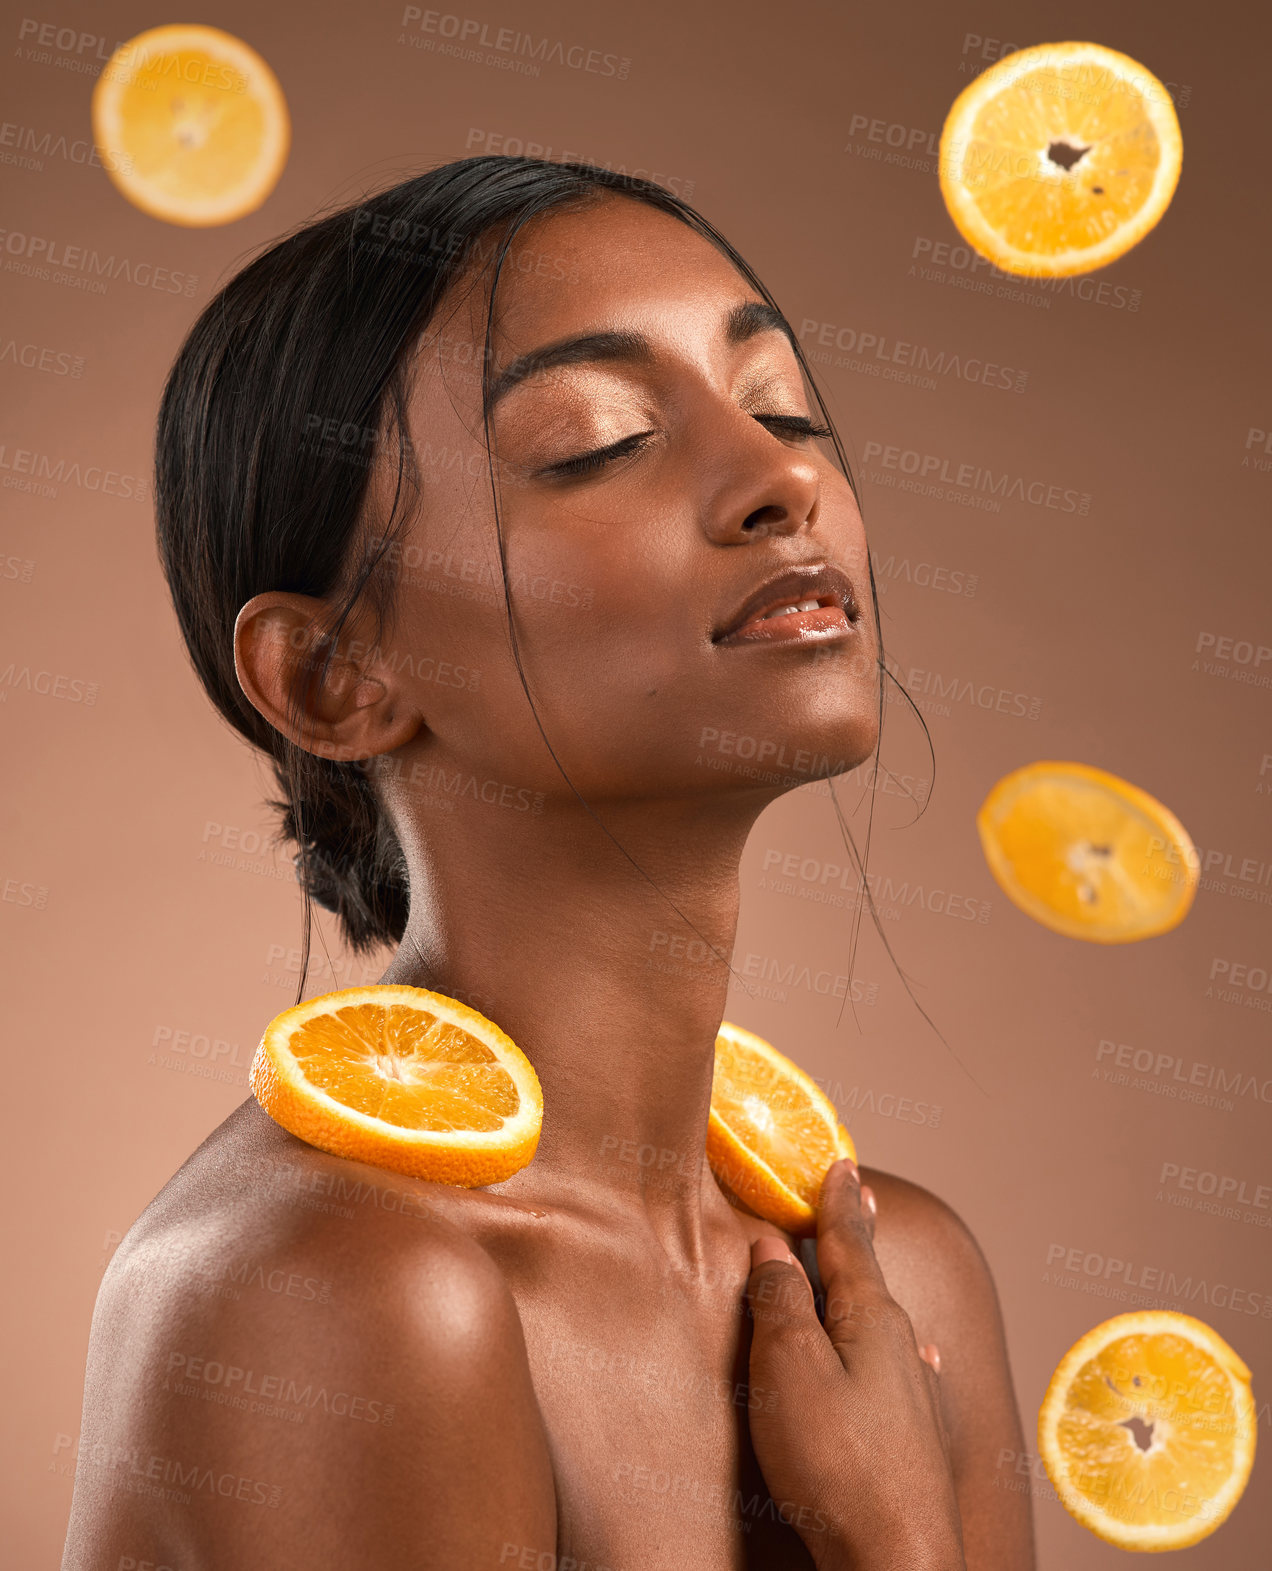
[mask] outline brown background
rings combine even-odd
[[[797,980],[753,999],[731,994],[730,1016],[773,1039],[831,1086],[866,1161],[900,1172],[948,1198],[984,1243],[1003,1301],[1028,1435],[1053,1366],[1083,1331],[1134,1304],[1103,1286],[1152,1269],[1185,1286],[1152,1302],[1200,1315],[1253,1366],[1262,1456],[1229,1524],[1176,1563],[1235,1571],[1266,1565],[1272,1381],[1272,1210],[1243,1207],[1242,1220],[1169,1205],[1158,1175],[1166,1162],[1266,1185],[1272,1093],[1266,992],[1216,989],[1215,964],[1270,966],[1271,661],[1207,670],[1196,653],[1201,634],[1268,645],[1266,515],[1272,460],[1249,430],[1272,428],[1266,381],[1266,94],[1267,22],[1231,7],[1018,4],[772,5],[477,3],[458,14],[629,59],[625,81],[548,64],[532,77],[412,46],[397,3],[214,4],[198,14],[256,46],[278,72],[294,118],[294,151],[277,190],[259,212],[224,229],[184,230],[143,216],[82,158],[94,72],[116,43],[171,16],[138,5],[60,3],[33,16],[104,43],[34,52],[18,18],[6,23],[4,123],[52,140],[41,157],[3,131],[3,534],[0,538],[0,714],[7,754],[0,924],[6,971],[10,1185],[3,1485],[17,1566],[56,1566],[69,1505],[88,1325],[99,1277],[119,1236],[194,1147],[245,1095],[245,1070],[264,1023],[294,996],[300,904],[288,863],[265,849],[264,770],[216,719],[189,671],[155,557],[150,502],[62,481],[47,496],[11,488],[20,450],[145,478],[160,381],[196,310],[250,251],[324,205],[465,152],[522,150],[499,135],[662,178],[713,218],[764,276],[790,317],[1027,371],[1023,391],[996,390],[946,371],[932,388],[869,375],[860,350],[819,371],[857,461],[876,442],[1090,495],[1086,516],[1015,501],[992,513],[867,482],[866,517],[881,578],[890,656],[926,711],[938,761],[930,811],[911,828],[907,803],[882,796],[872,860],[891,944],[951,1050],[926,1026],[869,930],[849,967],[850,911],[761,885],[772,852],[844,861],[829,801],[813,787],[772,806],[748,847],[737,968],[801,965],[878,985],[856,1012]],[[916,265],[959,238],[944,212],[930,155],[949,103],[1002,46],[1086,38],[1126,51],[1174,87],[1185,141],[1183,180],[1160,228],[1077,295],[957,268],[926,277]],[[973,813],[1000,774],[1036,758],[1078,759],[1113,770],[1167,801],[1214,863],[1182,928],[1138,946],[1083,945],[1037,927],[1002,896],[981,859]],[[94,249],[196,279],[189,297],[116,278],[101,295],[24,272],[33,239]],[[1044,1571],[1112,1566],[1118,1559],[1008,1461],[1002,1485],[1034,1488]],[[1206,1106],[1165,1093],[1198,1062],[1265,1087]],[[932,775],[914,717],[890,708],[884,762],[920,780]],[[1179,1061],[1159,1077],[1103,1078],[1114,1053],[1101,1042]],[[383,963],[348,966],[331,939],[335,970],[314,970],[310,992],[379,976]],[[954,680],[1013,695],[1004,714],[934,692]],[[949,569],[973,595],[914,582],[919,564]],[[893,125],[917,157],[918,167],[886,160]],[[43,370],[16,363],[10,344],[52,351]]]

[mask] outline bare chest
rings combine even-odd
[[[688,1563],[703,1571],[798,1568],[804,1571],[812,1564],[800,1538],[769,1493],[750,1446],[748,1413],[779,1396],[751,1384],[748,1368],[749,1333],[739,1281],[686,1295],[678,1282],[653,1278],[632,1282],[628,1295],[582,1293],[567,1303],[526,1305],[523,1318],[531,1371],[549,1439],[558,1495],[558,1564],[551,1571],[680,1571]]]

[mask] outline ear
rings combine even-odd
[[[321,598],[276,591],[255,596],[239,611],[234,630],[235,669],[241,686],[252,705],[279,731],[310,753],[337,761],[351,761],[392,752],[411,739],[425,723],[394,670],[348,619],[336,650],[322,620],[329,607]]]

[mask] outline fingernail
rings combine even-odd
[[[862,1202],[872,1215],[877,1215],[877,1203],[872,1189],[868,1186],[862,1185],[860,1192]]]
[[[752,1269],[769,1260],[780,1260],[793,1263],[795,1258],[782,1240],[771,1235],[765,1235],[754,1241],[751,1247],[751,1257]]]
[[[933,1368],[935,1372],[940,1372],[941,1360],[939,1349],[935,1344],[927,1344],[923,1350],[923,1355]]]
[[[849,1173],[854,1181],[860,1183],[860,1176],[857,1164],[852,1158],[845,1158],[840,1159],[841,1164]]]

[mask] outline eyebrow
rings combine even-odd
[[[651,340],[637,332],[615,330],[569,337],[518,356],[492,378],[485,405],[486,415],[517,385],[529,378],[559,367],[587,363],[614,362],[636,364],[651,361],[655,352]],[[795,335],[782,313],[763,301],[744,301],[726,312],[723,324],[725,342],[731,346],[738,345],[765,331],[775,330],[782,333],[797,351]]]

